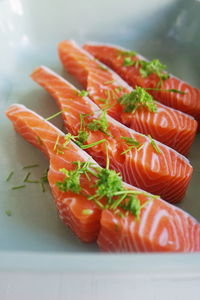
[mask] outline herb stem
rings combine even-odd
[[[28,165],[23,167],[23,169],[34,168],[40,166],[38,164],[34,164],[32,165]]]
[[[150,142],[155,151],[159,154],[163,153],[162,152],[158,146],[157,145],[155,141],[151,136],[152,135],[148,135],[148,136],[150,140]]]
[[[6,181],[9,181],[13,175],[14,173],[14,171],[11,171],[8,176],[7,175]]]
[[[28,172],[23,181],[23,182],[27,182],[28,179],[31,174],[31,172]]]
[[[81,148],[83,149],[87,149],[95,146],[101,143],[106,142],[106,139],[101,139],[103,140],[100,140],[96,142],[86,145],[82,145]]]
[[[60,136],[58,133],[56,141],[54,145],[53,150],[55,151],[58,145],[59,140]]]
[[[64,111],[62,110],[57,113],[50,116],[44,119],[47,121],[48,121],[56,117],[62,113]]]
[[[9,218],[12,214],[11,210],[6,210],[5,213]]]
[[[152,88],[145,88],[145,90],[162,91],[160,92],[172,92],[181,94],[185,94],[187,93],[176,89],[166,89]]]
[[[27,183],[39,183],[39,181],[37,180],[26,180]]]
[[[25,188],[27,186],[25,185],[18,185],[20,186],[15,186],[10,189],[14,190],[21,189],[21,188]]]

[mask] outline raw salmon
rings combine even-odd
[[[86,199],[86,197],[79,195],[74,196],[72,192],[62,192],[56,187],[55,183],[58,181],[63,180],[64,174],[60,172],[60,168],[72,169],[75,167],[71,162],[79,160],[81,161],[92,160],[87,154],[70,141],[66,149],[62,149],[62,145],[65,141],[63,132],[62,132],[44,119],[32,111],[26,108],[25,106],[17,104],[12,104],[7,111],[8,118],[12,121],[16,131],[29,142],[38,148],[48,157],[50,163],[48,174],[48,179],[50,186],[60,217],[65,224],[69,226],[82,241],[86,242],[90,242],[96,239],[99,229],[100,209],[92,202]],[[88,216],[81,213],[85,209],[90,209],[94,212]],[[86,182],[83,177],[83,184],[86,190],[90,190],[88,186],[88,181],[86,185]],[[59,136],[59,143],[56,142]]]
[[[123,125],[111,117],[107,116],[109,136],[99,130],[95,131],[88,131],[89,135],[85,144],[90,144],[103,139],[107,140],[111,168],[121,173],[123,180],[130,184],[134,185],[151,193],[159,195],[164,199],[170,202],[178,202],[183,198],[192,174],[192,167],[186,158],[174,150],[156,141],[161,153],[156,152],[151,143],[149,137],[143,135]],[[31,75],[32,79],[46,89],[55,99],[60,110],[61,110],[65,126],[68,131],[76,137],[81,126],[80,118],[80,114],[89,114],[90,116],[101,115],[102,111],[86,96],[81,96],[81,92],[60,76],[53,72],[47,68],[42,66],[35,69]],[[88,153],[101,165],[105,167],[106,163],[106,152],[105,145],[102,143],[94,147],[87,149]],[[122,154],[128,147],[125,141],[122,137],[131,138],[139,142],[142,147],[138,152],[138,147],[133,147],[129,152]]]
[[[134,88],[136,86],[140,86],[144,88],[155,88],[159,81],[159,77],[155,74],[151,74],[145,78],[142,77],[140,71],[140,65],[136,66],[132,65],[128,66],[124,66],[124,58],[129,56],[130,51],[117,46],[109,45],[99,45],[94,43],[84,44],[83,48],[93,55],[95,57],[107,65],[111,68],[123,78],[129,84]],[[182,94],[172,92],[160,91],[149,90],[148,92],[153,95],[155,99],[166,105],[174,108],[191,115],[195,117],[200,125],[200,90],[192,86],[180,79],[170,74],[169,78],[163,81],[160,89],[166,90],[167,89],[174,89],[179,90],[186,93]],[[147,59],[138,54],[129,58],[134,62],[140,60],[145,60]]]
[[[118,99],[126,93],[130,93],[134,90],[115,73],[100,63],[84,50],[79,47],[72,41],[64,41],[59,43],[58,48],[59,56],[66,70],[75,76],[89,93],[89,97],[101,108],[104,108],[106,104],[110,105],[108,112],[111,116],[125,125],[135,130],[145,134],[149,134],[157,140],[173,148],[182,154],[186,155],[188,153],[195,135],[197,124],[193,117],[157,102],[156,103],[157,109],[156,113],[150,111],[143,107],[141,107],[133,113],[128,112],[124,112],[124,107],[119,103]]]
[[[65,141],[63,133],[41,117],[22,105],[14,104],[8,108],[7,113],[8,118],[12,121],[16,131],[32,144],[44,152],[50,160],[50,168],[48,174],[48,178],[61,219],[74,231],[81,240],[86,242],[94,240],[98,236],[98,244],[101,249],[105,251],[130,252],[135,251],[140,252],[158,251],[189,252],[200,251],[200,227],[197,221],[182,210],[171,205],[166,202],[132,186],[124,184],[125,188],[130,191],[139,192],[137,198],[142,206],[138,221],[133,214],[127,213],[120,207],[119,212],[124,214],[123,216],[110,209],[100,210],[92,200],[88,200],[86,196],[70,192],[63,192],[56,186],[56,182],[64,179],[60,168],[66,168],[66,170],[73,170],[74,166],[72,162],[77,161],[84,162],[88,161],[95,162],[87,154],[76,146],[73,142],[69,142],[66,148],[62,146]],[[90,181],[83,173],[80,180],[82,189],[90,195],[94,194],[94,188],[90,187],[94,182],[94,176],[90,176]],[[83,209],[89,209],[92,214],[88,215],[83,214]]]

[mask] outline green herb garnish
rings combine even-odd
[[[104,82],[104,85],[107,85],[112,84],[116,81],[114,80],[115,79]]]
[[[151,61],[139,60],[138,63],[139,63],[141,67],[140,68],[140,73],[143,78],[145,78],[149,76],[151,74],[156,74],[160,79],[161,80],[165,80],[170,77],[168,73],[162,73],[166,70],[166,66],[161,63],[158,59],[155,59]]]
[[[56,140],[56,141],[54,145],[53,149],[55,152],[58,146],[60,135],[58,133]]]
[[[137,54],[134,52],[130,51],[125,51],[124,54],[121,53],[121,55],[127,55],[128,56],[124,58],[123,62],[123,66],[131,66],[140,67],[139,71],[142,77],[145,78],[149,76],[151,74],[155,74],[159,77],[159,81],[157,85],[158,86],[160,86],[164,80],[168,79],[170,75],[168,74],[170,73],[165,72],[166,68],[166,66],[161,63],[158,59],[155,59],[151,61],[148,61],[140,59],[133,61],[131,57],[135,56]],[[133,55],[130,54],[132,53]]]
[[[107,115],[106,111],[102,111],[101,116],[100,114],[99,118],[93,120],[87,124],[88,129],[92,131],[96,131],[99,130],[104,133],[108,135],[108,131],[107,133],[108,127]]]
[[[88,96],[88,92],[85,90],[80,90],[82,91],[78,92],[78,95],[82,97],[84,97]]]
[[[90,169],[93,165],[94,164],[88,161],[83,163],[82,164],[79,160],[78,162],[74,162],[74,163],[76,166],[77,167],[73,170],[69,170],[69,171],[64,168],[60,169],[60,172],[64,173],[65,175],[64,181],[62,182],[60,181],[56,182],[56,186],[62,191],[64,192],[71,191],[75,193],[75,194],[79,194],[81,190],[80,181],[80,175],[89,172],[89,167]]]
[[[125,112],[129,112],[134,113],[138,107],[146,107],[149,111],[153,112],[157,112],[157,107],[155,102],[151,95],[144,90],[143,88],[136,86],[135,91],[134,89],[131,93],[125,94],[118,99],[118,100],[123,107]]]
[[[85,215],[91,215],[93,212],[93,210],[89,209],[84,209],[83,211],[82,209],[82,214]]]
[[[78,132],[77,141],[81,144],[79,145],[83,145],[87,140],[89,135],[87,131],[85,131],[79,130]]]
[[[144,89],[148,91],[149,90],[157,91],[168,92],[172,92],[180,94],[187,94],[187,92],[185,92],[175,89],[166,89],[152,88],[146,88]]]
[[[130,146],[131,147],[129,147],[123,152],[120,154],[124,154],[128,152],[134,148],[139,148],[141,146],[139,142],[133,138],[131,137],[125,137],[121,136],[121,139],[125,140],[126,144]]]
[[[31,174],[31,172],[28,172],[23,181],[23,182],[27,182],[27,181],[29,178]]]
[[[5,214],[9,217],[13,215],[12,214],[11,210],[5,210]]]
[[[43,193],[44,191],[45,193],[45,183],[48,183],[48,168],[41,177],[39,182]]]
[[[21,188],[25,188],[27,186],[25,185],[18,185],[20,186],[15,186],[10,189],[14,190],[21,189]]]
[[[14,171],[11,171],[8,176],[7,175],[6,181],[9,181],[13,175],[14,173]]]
[[[47,121],[48,121],[56,117],[62,113],[64,111],[62,110],[57,113],[52,115],[47,118],[44,119]]]
[[[99,140],[95,142],[90,144],[84,145],[81,146],[82,149],[87,149],[95,146],[101,143],[106,142],[106,139],[103,139]]]
[[[149,135],[148,136],[150,140],[150,142],[155,151],[159,154],[163,153],[162,152],[158,146],[157,145],[154,139]]]
[[[129,212],[137,218],[139,218],[141,209],[146,204],[140,205],[140,200],[136,197],[142,194],[148,197],[153,198],[158,197],[147,194],[141,191],[128,190],[124,188],[121,176],[113,170],[109,170],[109,165],[108,150],[106,146],[106,153],[107,157],[106,168],[95,167],[95,164],[88,162],[83,162],[77,161],[73,163],[77,166],[74,170],[69,171],[65,169],[59,170],[64,173],[66,178],[61,182],[57,182],[56,184],[59,189],[64,192],[71,191],[76,194],[80,194],[82,189],[80,182],[80,177],[83,173],[88,179],[88,173],[93,175],[95,178],[95,183],[92,188],[96,188],[95,193],[91,196],[86,196],[89,200],[93,201],[102,209],[110,209],[115,211],[113,212],[119,215],[119,216],[124,217],[124,215],[119,208],[121,208],[126,211],[127,216]]]
[[[104,71],[108,71],[108,68],[106,66],[102,65],[98,65],[98,68],[104,70]]]
[[[135,65],[135,61],[133,61],[130,57],[126,57],[125,59],[124,57],[123,66],[131,66]]]
[[[36,136],[37,141],[39,145],[42,145],[43,143],[40,137],[38,136]]]
[[[29,180],[29,179],[25,181],[28,183],[40,183],[40,181],[36,180]]]
[[[32,165],[28,165],[23,167],[23,169],[33,168],[38,167],[40,166],[38,164],[34,164]]]
[[[133,57],[137,55],[138,54],[134,51],[130,51],[126,50],[125,51],[121,50],[123,51],[119,50],[118,53],[120,55],[124,56]]]

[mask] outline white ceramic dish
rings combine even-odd
[[[135,274],[158,274],[166,278],[170,278],[170,273],[179,277],[187,268],[186,277],[192,274],[200,274],[200,254],[152,254],[108,255],[100,254],[95,244],[91,245],[81,243],[59,220],[49,191],[42,193],[38,187],[33,185],[21,190],[12,191],[10,187],[19,183],[25,173],[22,169],[23,165],[37,163],[41,166],[32,170],[32,176],[38,177],[48,164],[40,152],[27,143],[14,132],[10,122],[5,118],[4,111],[9,104],[17,102],[23,104],[44,116],[48,116],[58,110],[48,94],[34,84],[28,76],[35,67],[41,64],[48,66],[66,78],[70,78],[63,70],[57,57],[56,48],[57,42],[66,38],[72,38],[80,43],[90,40],[112,43],[134,49],[149,58],[159,58],[166,64],[171,72],[180,77],[199,87],[200,83],[199,53],[200,45],[198,38],[200,2],[196,1],[155,0],[135,2],[130,0],[118,1],[113,0],[105,1],[76,0],[72,1],[60,1],[0,0],[0,75],[1,141],[0,148],[1,165],[0,180],[0,270],[61,270],[101,272],[131,271]],[[194,167],[194,175],[186,196],[180,206],[200,220],[200,183],[199,179],[200,167],[199,151],[200,147],[200,134],[196,138],[189,157]],[[5,182],[5,178],[12,169],[15,173],[10,182]],[[61,128],[62,122],[58,117],[52,122]],[[8,217],[4,211],[11,210],[12,216]]]

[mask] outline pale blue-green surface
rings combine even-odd
[[[133,271],[133,269],[145,271],[145,264],[147,269],[167,270],[171,266],[177,266],[178,270],[186,268],[196,271],[200,269],[200,258],[198,254],[180,255],[142,255],[134,254],[123,256],[106,256],[99,253],[95,244],[91,245],[81,243],[58,219],[52,197],[49,190],[43,193],[37,185],[31,184],[24,189],[12,191],[11,187],[20,184],[28,171],[21,168],[28,164],[39,164],[38,168],[31,169],[31,177],[37,179],[47,167],[48,163],[41,153],[30,145],[15,133],[10,123],[6,118],[4,113],[9,104],[17,102],[25,105],[45,117],[57,112],[57,108],[49,95],[29,79],[29,75],[33,68],[41,64],[48,66],[65,77],[69,78],[63,70],[57,57],[56,44],[63,39],[74,39],[80,43],[92,40],[112,43],[134,49],[149,58],[159,58],[167,65],[170,72],[188,81],[195,86],[200,87],[200,38],[199,34],[200,20],[200,1],[153,0],[149,1],[114,0],[88,1],[63,1],[0,0],[0,107],[1,111],[0,126],[1,141],[0,146],[1,167],[0,174],[0,269],[46,269],[95,270],[126,270]],[[194,168],[194,175],[186,196],[180,206],[200,220],[200,188],[199,184],[200,162],[199,156],[200,142],[200,136],[198,135],[192,148],[190,158]],[[62,123],[60,117],[51,121],[61,129]],[[12,169],[14,174],[10,181],[6,183],[5,179]],[[6,215],[5,210],[11,210],[11,216]],[[92,252],[92,256],[87,254]]]

